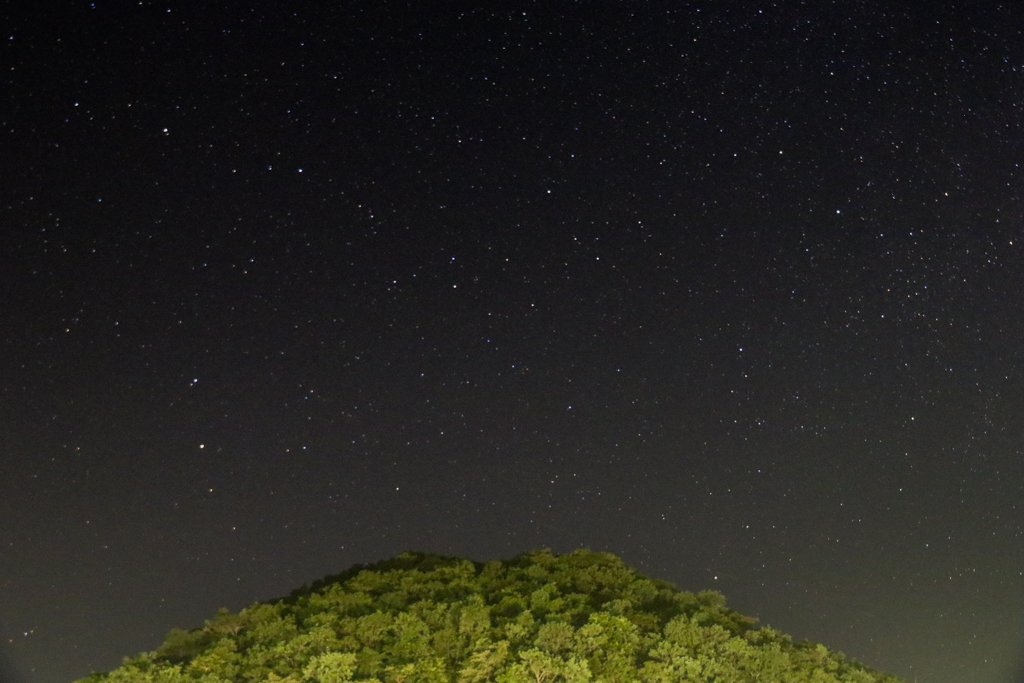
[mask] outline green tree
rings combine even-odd
[[[157,658],[164,659],[174,662],[184,662],[202,651],[211,640],[210,636],[201,630],[187,631],[175,628],[170,631],[164,642],[156,651]]]
[[[470,655],[468,660],[458,673],[458,683],[480,683],[494,679],[495,673],[503,667],[509,655],[509,641],[502,640],[492,644],[485,639],[477,640],[477,650]]]
[[[443,659],[435,657],[426,657],[403,665],[388,666],[385,670],[385,683],[450,683]]]
[[[190,678],[181,672],[181,664],[172,664],[156,661],[144,656],[133,660],[128,660],[119,668],[111,672],[105,680],[109,683],[190,683]]]
[[[354,636],[367,647],[376,648],[389,636],[394,625],[395,620],[393,616],[378,610],[371,614],[361,617],[357,620]]]
[[[303,670],[303,677],[307,680],[317,683],[347,683],[352,680],[355,668],[356,657],[353,653],[328,652],[316,656],[310,660]]]
[[[242,659],[237,651],[237,643],[232,637],[223,637],[213,647],[193,658],[186,668],[186,672],[201,677],[212,676],[222,679],[232,679],[240,673]]]
[[[552,654],[558,654],[573,649],[575,632],[571,625],[563,622],[550,622],[540,626],[537,636],[534,642],[539,649]]]
[[[554,655],[536,648],[531,648],[519,653],[519,661],[507,668],[497,679],[499,683],[554,683],[559,680],[568,683],[585,683],[592,678],[586,662],[576,657],[565,658]]]
[[[608,681],[616,683],[627,683],[636,679],[637,673],[637,657],[641,638],[637,626],[624,617],[616,616],[603,612],[592,613],[587,624],[580,628],[576,635],[576,652],[587,661],[590,669],[599,681]]]
[[[425,622],[411,613],[404,612],[399,614],[395,621],[394,628],[395,638],[390,644],[390,651],[393,657],[399,661],[406,662],[414,661],[429,657],[432,653],[429,628]]]

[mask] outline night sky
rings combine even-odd
[[[2,12],[0,150],[0,619],[11,681],[63,683],[157,646],[170,628],[198,626],[221,606],[236,610],[346,568],[416,548],[488,561],[540,547],[612,551],[641,572],[689,590],[713,589],[763,623],[919,683],[1005,683],[1021,675],[1024,620],[1024,7],[1015,3],[762,2],[274,3],[5,3]]]

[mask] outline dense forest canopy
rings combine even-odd
[[[662,683],[702,682],[729,683],[899,683],[894,677],[871,670],[819,644],[796,641],[726,607],[723,595],[709,591],[692,594],[636,573],[614,555],[581,550],[560,556],[544,550],[483,564],[458,558],[410,552],[379,563],[353,568],[292,592],[288,597],[254,605],[235,614],[223,609],[200,629],[172,631],[162,645],[153,652],[126,659],[119,669],[82,678],[78,683],[242,683],[259,681],[298,683]]]

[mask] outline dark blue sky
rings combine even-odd
[[[0,612],[10,661],[25,683],[55,683],[118,665],[122,656],[155,648],[169,628],[195,626],[222,606],[237,609],[350,566],[414,548],[492,560],[535,548],[611,550],[641,571],[691,590],[719,589],[735,609],[912,681],[1002,683],[1017,669],[1024,625],[1022,428],[1024,329],[1021,139],[1024,12],[1011,2],[967,10],[940,3],[523,3],[486,8],[382,2],[315,4],[70,3],[68,10],[5,8],[3,107],[0,111],[0,350]]]

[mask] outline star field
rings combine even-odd
[[[220,3],[217,7],[143,1],[132,5],[74,2],[56,18],[47,8],[7,8],[0,117],[0,358],[0,612],[11,681],[55,683],[119,665],[122,656],[155,648],[169,628],[197,626],[223,605],[234,610],[351,566],[415,548],[488,560],[536,548],[611,550],[641,571],[689,590],[719,589],[733,608],[911,681],[997,683],[1020,675],[1024,622],[1022,429],[1024,330],[1021,139],[1022,19],[1017,5],[838,3],[526,3],[498,8],[356,2],[335,8],[311,4]]]

